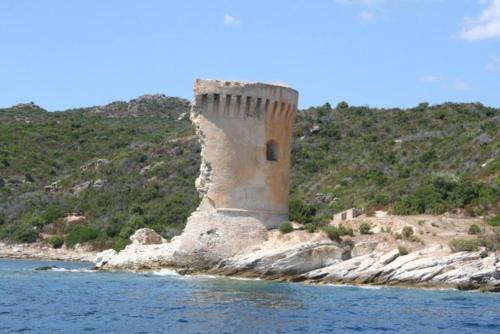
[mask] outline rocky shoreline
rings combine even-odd
[[[81,246],[76,247],[73,249],[69,249],[65,247],[55,249],[42,242],[30,244],[11,244],[0,242],[0,258],[13,259],[31,259],[36,260],[59,261],[93,262],[98,252],[89,250]]]
[[[370,285],[427,288],[441,288],[490,292],[500,292],[500,251],[488,251],[484,246],[472,251],[452,252],[448,245],[450,238],[466,235],[466,226],[481,221],[428,216],[411,218],[405,217],[371,218],[363,217],[350,223],[353,228],[369,221],[374,232],[370,234],[332,240],[323,232],[310,233],[299,229],[287,234],[272,230],[244,236],[239,239],[226,237],[233,229],[216,223],[187,227],[183,235],[168,242],[149,229],[138,230],[131,238],[132,243],[120,252],[109,250],[98,253],[79,245],[74,249],[54,249],[42,243],[17,245],[0,243],[0,258],[93,262],[97,269],[103,271],[120,271],[145,272],[170,269],[184,275],[212,275],[224,277],[246,278],[320,284]],[[403,226],[411,226],[421,235],[422,241],[407,241],[395,240],[385,227],[390,224],[396,232]],[[407,254],[401,251],[401,244],[409,250]],[[232,226],[240,230],[242,226]],[[192,242],[186,246],[186,240]],[[481,228],[486,231],[484,223]],[[421,223],[426,218],[426,224]]]
[[[168,243],[147,244],[137,240],[119,253],[109,250],[99,254],[96,259],[97,267],[101,270],[115,271],[120,270],[141,272],[167,268],[175,270],[182,274],[206,274],[223,276],[325,284],[338,284],[404,286],[427,288],[450,288],[462,290],[476,290],[500,293],[500,255],[498,251],[488,251],[484,246],[472,251],[451,251],[447,241],[454,236],[460,235],[458,231],[471,222],[454,219],[447,219],[440,217],[440,227],[449,238],[439,235],[426,241],[404,241],[394,240],[388,232],[381,232],[333,241],[322,232],[310,233],[303,230],[297,230],[287,234],[282,234],[276,230],[268,231],[265,241],[244,247],[230,256],[216,256],[230,249],[234,249],[234,244],[239,242],[233,238],[226,239],[216,231],[222,231],[211,225],[208,239],[205,230],[197,230],[198,236],[193,236],[189,229],[182,235],[192,241],[197,240],[198,244],[187,249],[183,246],[183,238],[178,238]],[[352,222],[357,225],[368,220],[373,224],[375,230],[388,221],[372,218]],[[392,216],[389,220],[393,227],[397,228],[399,223],[410,225],[410,220],[399,221]],[[408,253],[402,252],[399,246],[404,245],[408,248]],[[425,232],[423,224],[418,223],[413,228],[421,228]]]

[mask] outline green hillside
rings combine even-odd
[[[92,240],[96,247],[123,247],[129,235],[139,227],[150,226],[167,238],[179,233],[188,215],[199,204],[194,182],[198,173],[200,148],[188,117],[189,101],[158,95],[149,95],[127,102],[114,102],[109,105],[58,112],[48,112],[31,103],[0,110],[0,238],[22,242],[55,235],[51,240],[66,238],[68,246],[80,241]],[[500,110],[476,104],[447,104],[431,107],[424,103],[413,109],[371,109],[367,107],[348,107],[345,102],[334,109],[328,105],[301,111],[297,117],[293,149],[291,218],[316,224],[327,221],[333,212],[353,207],[369,209],[385,208],[399,214],[428,213],[441,213],[458,209],[469,215],[491,215],[499,212],[500,184]],[[79,222],[68,222],[62,218],[70,214],[86,217]]]

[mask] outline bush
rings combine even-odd
[[[401,245],[399,246],[398,247],[399,255],[402,256],[409,254],[409,252],[407,248]]]
[[[410,239],[412,235],[413,237],[414,232],[412,227],[410,226],[405,226],[402,231],[402,235],[404,239]]]
[[[360,234],[370,234],[371,226],[369,223],[363,223],[359,226],[359,230]]]
[[[63,214],[59,207],[53,205],[48,207],[42,215],[40,216],[44,223],[44,224],[48,224],[53,222],[62,216]]]
[[[336,108],[339,109],[345,109],[349,108],[349,106],[347,102],[346,101],[342,101],[338,103]]]
[[[291,221],[295,221],[300,223],[305,224],[313,222],[313,220],[317,210],[315,206],[307,204],[305,201],[296,197],[289,200],[289,218]]]
[[[126,240],[127,239],[137,230],[144,227],[145,225],[145,221],[144,217],[136,214],[133,214],[135,215],[130,216],[122,228],[119,234],[119,237]]]
[[[117,252],[122,250],[126,247],[128,243],[127,240],[119,237],[118,237],[114,239],[112,248]]]
[[[308,231],[307,232],[311,233],[315,232],[316,228],[316,225],[312,223],[306,223],[308,224],[304,224],[304,230]]]
[[[341,236],[347,235],[352,236],[354,236],[354,233],[352,229],[348,227],[342,226],[344,225],[339,225],[338,229],[339,229]]]
[[[481,244],[480,240],[476,239],[471,239],[459,238],[457,239],[453,239],[449,244],[450,249],[454,252],[468,251],[469,252],[473,251],[477,251],[479,247]]]
[[[85,225],[80,225],[74,229],[67,235],[65,239],[65,243],[67,247],[74,247],[77,243],[81,243],[96,240],[100,235],[99,231],[89,226]]]
[[[479,226],[475,224],[472,224],[469,228],[468,233],[473,235],[480,234],[481,232],[481,230]]]
[[[282,234],[286,234],[292,232],[294,230],[292,224],[290,222],[286,221],[282,223],[281,223],[279,227],[279,229]]]
[[[347,227],[345,227],[342,225],[336,226],[332,226],[328,225],[323,227],[323,231],[327,234],[329,238],[333,240],[338,240],[341,236],[350,235],[348,236],[353,236],[354,234],[352,229]]]
[[[338,240],[340,237],[340,233],[337,227],[331,226],[326,226],[322,228],[329,238],[333,240]]]
[[[500,215],[497,215],[493,217],[488,220],[488,224],[492,226],[492,227],[496,227],[500,226]]]
[[[48,240],[48,242],[52,247],[52,248],[56,249],[62,247],[63,243],[64,245],[64,241],[63,237],[62,237],[58,235],[53,235],[55,236],[51,236]]]
[[[14,231],[13,231],[11,239],[16,242],[23,243],[32,243],[38,240],[39,235],[38,231],[31,226],[27,225],[22,225]]]

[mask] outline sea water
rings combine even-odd
[[[0,333],[196,333],[415,333],[500,333],[500,294],[485,294],[474,292],[388,288],[364,288],[349,286],[331,286],[230,279],[205,276],[181,276],[167,270],[144,274],[124,273],[105,273],[90,271],[90,264],[13,260],[0,260]],[[34,270],[42,266],[56,266],[63,269],[44,271]]]

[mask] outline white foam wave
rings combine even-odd
[[[168,269],[161,269],[157,271],[153,271],[151,274],[155,276],[182,276],[174,270]]]

